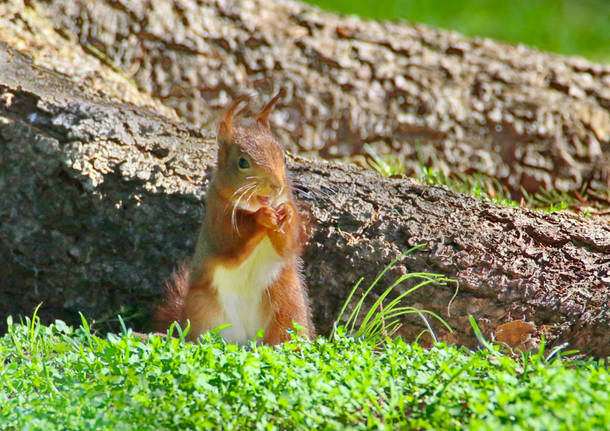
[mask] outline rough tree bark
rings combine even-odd
[[[29,314],[41,300],[44,319],[60,317],[76,323],[78,310],[98,320],[122,311],[131,315],[133,323],[143,330],[146,316],[138,316],[157,299],[162,281],[176,264],[191,253],[203,211],[202,202],[215,149],[211,135],[158,114],[174,115],[123,78],[110,73],[108,66],[83,52],[81,57],[49,49],[46,61],[66,70],[68,77],[38,66],[4,45],[0,51],[0,186],[0,270],[4,276],[0,289],[0,314]],[[544,333],[552,343],[567,341],[574,347],[596,356],[610,355],[610,228],[607,223],[560,214],[542,214],[516,208],[505,208],[435,187],[422,186],[407,179],[380,179],[376,174],[351,167],[293,158],[290,167],[302,190],[297,194],[309,207],[317,228],[305,257],[307,282],[314,305],[316,327],[326,333],[350,289],[361,275],[369,282],[393,258],[416,243],[427,245],[405,258],[383,278],[380,289],[408,270],[442,273],[459,281],[459,290],[448,316],[447,308],[455,287],[429,286],[409,297],[411,304],[440,313],[456,329],[452,335],[435,325],[440,337],[471,346],[473,342],[466,316],[473,314],[488,332],[505,321],[523,317],[536,323],[538,335]],[[43,51],[55,42],[51,34],[37,39],[16,38],[23,43],[39,43]],[[422,330],[422,323],[413,319],[403,329],[403,334],[411,338]],[[44,29],[47,21],[37,16],[27,18],[30,26]],[[89,68],[70,71],[72,62]],[[77,49],[76,43],[58,40],[68,45]]]
[[[273,119],[282,144],[296,151],[322,154],[326,158],[362,153],[362,143],[375,143],[401,154],[410,175],[419,171],[419,160],[449,172],[483,172],[502,181],[518,200],[522,187],[529,193],[545,189],[606,191],[610,180],[610,67],[538,52],[528,48],[466,37],[426,27],[339,17],[296,2],[188,0],[143,1],[123,0],[52,0],[35,2],[58,30],[88,50],[98,52],[107,62],[129,73],[139,88],[175,110],[194,125],[206,126],[230,96],[247,88],[265,89],[281,84],[289,94]]]

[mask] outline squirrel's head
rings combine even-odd
[[[286,175],[284,151],[271,134],[268,117],[274,105],[281,96],[281,91],[257,114],[256,119],[249,125],[234,125],[233,120],[247,105],[240,106],[246,99],[242,97],[237,99],[227,109],[220,122],[217,135],[218,145],[218,154],[216,178],[216,184],[222,193],[233,205],[246,210],[255,211],[263,205],[275,207],[287,199],[290,189]]]

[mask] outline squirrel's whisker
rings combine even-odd
[[[248,184],[239,188],[238,191],[241,191],[236,201],[234,202],[231,215],[231,219],[232,225],[238,236],[240,235],[236,220],[236,212],[239,207],[239,203],[246,193],[254,189],[256,185],[253,183],[248,183]]]
[[[253,197],[256,190],[257,189],[253,188],[250,191],[250,193],[246,200],[246,204],[249,205],[252,198]]]
[[[302,188],[310,189],[315,190],[323,194],[329,195],[329,192],[338,193],[338,189],[334,186],[329,184],[325,184],[317,185],[311,184],[307,185],[300,181],[296,178],[292,178],[294,186],[298,186]]]
[[[255,186],[257,184],[253,183],[248,183],[238,188],[232,195],[232,197],[236,196],[239,193],[246,189],[248,189]]]
[[[292,186],[294,190],[300,194],[318,201],[319,196],[318,195],[331,200],[331,194],[324,190],[320,187],[314,187],[295,182]]]

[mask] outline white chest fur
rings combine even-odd
[[[228,268],[217,266],[213,275],[212,286],[217,289],[221,305],[225,312],[223,324],[228,323],[232,325],[222,330],[220,334],[228,342],[243,344],[253,339],[259,330],[265,328],[269,322],[271,316],[265,315],[261,312],[261,301],[266,292],[267,287],[277,279],[284,263],[283,259],[277,254],[268,237],[265,237],[242,263],[236,267]]]

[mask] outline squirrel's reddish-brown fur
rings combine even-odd
[[[218,161],[216,170],[206,195],[206,212],[190,267],[184,266],[174,273],[165,290],[165,303],[158,308],[155,315],[156,327],[164,330],[175,320],[183,326],[190,322],[189,340],[195,340],[201,333],[229,323],[219,334],[228,341],[244,343],[255,338],[260,329],[264,330],[263,343],[276,344],[287,340],[294,322],[304,329],[305,335],[312,337],[314,333],[307,296],[300,274],[300,254],[305,240],[304,227],[306,223],[298,211],[286,173],[284,152],[270,133],[268,116],[279,94],[260,111],[253,123],[247,126],[234,126],[233,119],[242,100],[238,99],[228,109],[218,127]]]
[[[156,330],[165,330],[174,322],[184,322],[184,302],[189,290],[189,265],[185,263],[177,268],[172,274],[170,279],[165,282],[164,289],[164,300],[163,304],[157,307],[153,320],[154,324]]]

